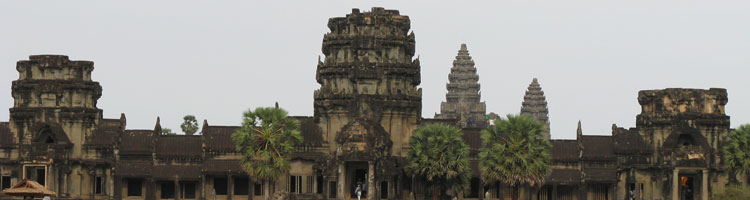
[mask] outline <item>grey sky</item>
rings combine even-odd
[[[612,123],[631,128],[640,109],[636,98],[638,90],[674,87],[704,88],[727,87],[729,94],[727,109],[733,127],[750,122],[750,97],[748,76],[750,61],[750,1],[644,0],[614,1],[589,0],[541,1],[497,1],[311,1],[234,1],[217,3],[213,1],[143,1],[139,2],[81,1],[2,1],[0,5],[0,107],[10,108],[13,104],[10,94],[11,81],[19,78],[14,64],[33,54],[64,54],[75,60],[90,60],[96,62],[92,78],[100,82],[104,90],[98,106],[107,118],[118,118],[121,112],[127,115],[129,129],[152,129],[157,116],[161,116],[163,126],[178,131],[182,115],[192,114],[214,125],[237,125],[244,110],[261,106],[272,106],[276,100],[293,115],[313,115],[313,90],[319,87],[314,78],[323,35],[328,31],[327,18],[345,16],[354,8],[369,10],[374,6],[396,9],[410,17],[422,66],[423,116],[431,118],[445,99],[447,75],[460,44],[466,42],[478,69],[482,86],[482,100],[487,102],[488,111],[503,114],[519,112],[523,94],[532,77],[538,78],[547,97],[553,138],[575,138],[576,121],[582,120],[584,134],[610,134]],[[8,109],[0,109],[0,121],[8,121]]]

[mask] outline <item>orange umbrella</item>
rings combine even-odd
[[[57,194],[38,183],[34,181],[24,179],[16,184],[10,188],[9,188],[2,191],[5,195],[14,196],[35,197],[54,196]]]

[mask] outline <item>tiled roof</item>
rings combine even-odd
[[[231,138],[231,136],[235,130],[239,128],[238,126],[207,126],[202,130],[202,134],[205,140],[205,147],[207,150],[218,151],[235,151],[235,145]]]
[[[85,145],[88,146],[98,148],[113,148],[116,144],[117,140],[123,131],[119,120],[113,119],[103,119],[102,121],[95,130],[93,134],[88,138]]]
[[[303,137],[303,145],[310,146],[321,146],[325,142],[323,138],[323,133],[319,126],[315,123],[313,117],[290,117],[299,121],[300,125],[301,136]]]
[[[550,150],[551,157],[553,161],[566,162],[574,162],[578,161],[580,153],[579,145],[578,141],[574,140],[549,140],[552,146]]]
[[[584,178],[586,181],[599,182],[616,182],[617,180],[617,169],[615,168],[586,168],[583,170],[584,174]]]
[[[152,152],[153,141],[155,134],[153,130],[125,130],[125,131],[121,138],[120,153],[124,155],[141,154],[146,154],[150,155]]]
[[[637,131],[632,131],[621,129],[622,130],[613,131],[614,149],[617,154],[649,154],[652,150]]]
[[[202,154],[202,150],[201,135],[161,135],[158,139],[156,146],[156,156],[188,157],[200,157]]]
[[[551,174],[546,178],[546,182],[548,183],[569,184],[577,184],[581,182],[581,173],[579,170],[571,169],[552,169]]]
[[[582,136],[581,141],[583,148],[583,159],[586,160],[613,161],[616,159],[614,152],[612,136]]]
[[[211,174],[218,174],[235,173],[246,174],[245,170],[241,166],[241,162],[237,159],[210,159],[203,162],[202,167],[202,171]]]
[[[153,168],[153,174],[155,179],[166,180],[173,180],[177,179],[182,180],[195,180],[200,179],[201,171],[201,166],[197,165],[154,165]]]
[[[10,148],[15,142],[12,134],[9,128],[9,123],[7,122],[0,122],[0,148]]]
[[[150,161],[144,160],[120,160],[116,165],[114,173],[116,175],[126,177],[137,177],[150,176],[152,173],[152,165]]]

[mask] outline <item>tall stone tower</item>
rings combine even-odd
[[[479,77],[476,71],[475,64],[468,52],[466,44],[462,44],[459,50],[448,77],[450,82],[446,85],[448,92],[446,95],[446,102],[441,102],[441,113],[435,115],[435,118],[442,119],[458,119],[462,128],[482,128],[487,126],[486,113],[486,106],[484,102],[480,102],[481,95],[480,90]]]
[[[408,145],[408,139],[417,127],[421,117],[421,89],[417,88],[420,83],[420,65],[418,60],[413,60],[415,49],[414,33],[409,33],[410,23],[408,16],[400,15],[397,10],[387,10],[375,7],[369,12],[360,12],[357,8],[345,17],[331,18],[328,23],[330,32],[324,35],[322,49],[326,60],[318,62],[316,80],[322,86],[314,92],[314,119],[323,132],[323,137],[328,143],[332,157],[328,164],[337,166],[330,172],[330,177],[336,177],[338,182],[337,194],[341,197],[351,194],[357,183],[366,179],[368,190],[368,199],[375,199],[376,192],[376,180],[391,182],[399,174],[390,174],[395,170],[385,170],[393,166],[397,157],[405,156],[405,149]],[[366,171],[368,175],[359,173]]]
[[[19,146],[18,156],[24,178],[45,182],[45,186],[56,191],[63,196],[81,193],[76,188],[80,185],[82,180],[79,175],[89,173],[74,161],[71,165],[68,160],[81,160],[86,157],[82,147],[87,138],[93,131],[102,116],[102,110],[97,108],[97,101],[103,93],[100,84],[91,80],[91,73],[94,68],[91,61],[70,61],[67,56],[57,55],[35,55],[26,60],[17,62],[16,68],[19,73],[19,79],[12,82],[12,96],[14,100],[14,106],[10,110],[10,128],[14,135],[14,142]]]
[[[536,78],[533,78],[532,82],[525,93],[524,98],[522,105],[520,114],[525,115],[530,115],[536,120],[546,124],[546,130],[544,134],[547,139],[551,139],[550,132],[550,126],[548,114],[547,102],[541,87]]]

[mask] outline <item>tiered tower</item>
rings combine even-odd
[[[410,23],[408,16],[400,15],[397,10],[387,10],[375,7],[369,12],[360,12],[357,8],[345,17],[330,18],[328,25],[330,32],[324,35],[322,49],[326,60],[318,62],[316,80],[322,86],[314,92],[314,119],[323,132],[324,140],[328,141],[329,151],[332,156],[327,165],[336,167],[329,171],[329,177],[338,179],[337,194],[343,197],[352,191],[356,183],[367,177],[368,199],[375,199],[377,181],[392,181],[398,175],[393,167],[397,157],[404,157],[411,133],[416,129],[421,118],[421,89],[417,88],[420,83],[420,65],[418,60],[412,60],[415,52],[415,41],[413,33],[409,33]],[[363,169],[370,175],[359,174]]]
[[[532,82],[529,86],[525,94],[521,109],[521,115],[530,115],[536,120],[545,124],[546,126],[545,135],[547,139],[550,139],[550,126],[548,114],[547,102],[541,87],[536,78],[533,78]]]
[[[481,95],[480,90],[479,77],[476,71],[475,64],[468,52],[466,44],[462,44],[451,69],[449,76],[449,83],[445,85],[448,91],[446,95],[446,102],[441,102],[441,113],[435,115],[435,118],[442,119],[458,119],[459,123],[462,128],[482,128],[487,126],[486,113],[486,104],[480,101]]]
[[[12,83],[12,95],[14,99],[14,107],[10,109],[10,128],[18,148],[18,156],[25,178],[44,182],[45,186],[55,190],[62,196],[79,196],[81,191],[77,189],[83,180],[80,174],[88,174],[90,169],[84,169],[78,161],[70,164],[70,160],[80,161],[86,157],[87,152],[83,147],[87,137],[91,135],[102,116],[102,110],[97,108],[97,100],[102,96],[102,89],[99,83],[91,80],[91,73],[94,69],[92,61],[71,61],[67,56],[59,55],[35,55],[26,60],[17,62],[17,69],[20,78]]]

